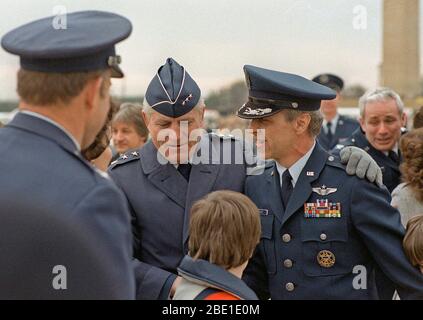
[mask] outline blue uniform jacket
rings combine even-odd
[[[103,267],[110,269],[110,281],[115,285],[115,298],[124,299],[130,299],[135,297],[135,281],[131,261],[131,244],[132,240],[129,211],[124,196],[111,180],[103,177],[87,162],[83,159],[72,140],[58,127],[42,119],[26,114],[18,113],[8,125],[0,130],[0,196],[1,210],[7,210],[12,214],[19,214],[16,204],[17,197],[22,207],[42,207],[58,215],[72,212],[69,218],[85,225],[87,229],[98,242],[98,246],[106,246],[114,262]],[[68,278],[68,283],[72,286],[72,281]]]
[[[359,129],[359,122],[352,118],[340,114],[334,136],[333,134],[332,139],[330,142],[322,127],[320,134],[319,134],[317,139],[320,144],[324,149],[329,151],[333,149],[337,144],[341,143],[349,138],[358,127]]]
[[[281,199],[281,190],[278,173],[274,161],[267,166],[264,175],[247,177],[245,192],[261,210],[262,235],[260,243],[246,270],[244,278],[247,284],[254,289],[260,298],[285,299],[378,299],[374,279],[374,271],[376,264],[394,282],[402,298],[423,298],[423,276],[407,259],[402,248],[404,230],[401,224],[399,212],[389,205],[389,194],[386,189],[381,189],[365,180],[361,180],[355,176],[348,176],[344,168],[335,157],[331,156],[317,144],[298,179],[285,211]],[[341,217],[323,218],[305,218],[305,204],[309,204],[309,208],[315,206],[318,199],[334,204],[335,213],[338,208]],[[319,260],[319,253],[325,255],[333,265],[322,266]],[[325,193],[321,190],[327,190],[328,195],[320,195],[316,192]],[[354,286],[357,281],[361,286]]]
[[[332,150],[332,153],[339,154],[340,149],[346,146],[355,146],[360,148],[366,151],[377,163],[381,168],[383,175],[383,182],[390,192],[391,192],[400,184],[401,180],[401,175],[399,167],[394,161],[382,152],[374,148],[368,141],[365,135],[359,127],[349,139],[337,145],[336,148]]]
[[[219,164],[221,160],[216,154],[221,150],[228,147],[234,147],[232,152],[236,153],[235,140],[229,139],[223,139],[214,135],[210,135],[211,143],[210,157],[214,159],[216,163],[192,165],[189,184],[172,164],[162,164],[158,161],[156,148],[151,141],[146,144],[137,152],[130,152],[111,166],[109,173],[118,186],[122,189],[128,201],[132,214],[133,231],[135,236],[134,251],[138,299],[166,299],[171,285],[177,274],[177,268],[183,258],[187,253],[189,214],[192,204],[209,193],[218,190],[229,190],[243,192],[246,173],[246,166],[241,158],[241,164]]]

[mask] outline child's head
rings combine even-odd
[[[419,266],[422,273],[423,273],[423,215],[419,215],[410,219],[407,224],[407,231],[403,241],[404,249],[407,256],[411,262],[415,266]]]
[[[203,199],[196,202],[191,209],[189,251],[192,258],[206,260],[212,263],[228,269],[239,267],[250,259],[260,239],[261,229],[259,212],[258,209],[250,199],[244,195],[233,191],[216,191],[208,195]]]

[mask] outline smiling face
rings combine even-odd
[[[197,143],[197,141],[189,141],[192,131],[203,128],[204,107],[197,107],[180,117],[176,118],[169,117],[153,110],[150,115],[143,112],[143,117],[151,136],[152,142],[158,150],[166,150],[166,154],[162,154],[172,163],[183,163],[187,161],[189,156],[188,154]]]
[[[383,152],[392,150],[401,137],[401,127],[405,125],[406,118],[404,113],[401,115],[399,109],[394,99],[388,99],[388,100],[368,102],[365,107],[363,116],[360,120],[361,126],[370,144],[376,149]]]
[[[130,123],[122,122],[114,122],[112,126],[112,137],[113,143],[116,149],[119,154],[125,153],[127,150],[139,148],[143,146],[146,141],[146,137],[140,136],[136,129],[134,124]]]

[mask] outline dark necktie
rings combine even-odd
[[[329,141],[330,142],[331,142],[333,137],[331,127],[332,127],[332,123],[330,122],[328,122],[326,126],[327,128],[327,134],[326,134]]]
[[[192,167],[190,163],[186,164],[179,164],[178,169],[177,169],[186,180],[189,181],[190,174],[191,168]]]
[[[400,164],[400,160],[398,154],[395,152],[391,150],[390,152],[389,150],[389,158],[390,158],[398,165]]]
[[[290,174],[288,169],[286,169],[283,174],[282,177],[282,188],[281,193],[282,191],[282,198],[285,210],[286,210],[289,200],[293,191],[292,180],[292,178]]]

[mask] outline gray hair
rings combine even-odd
[[[113,118],[112,123],[116,123],[120,122],[133,125],[137,133],[140,137],[148,137],[148,129],[147,129],[143,119],[141,113],[143,109],[140,104],[132,103],[123,103],[120,107],[118,111]]]
[[[302,111],[290,109],[286,109],[284,114],[287,121],[291,122],[296,119],[296,118],[302,114],[309,114],[311,118],[310,123],[308,128],[308,132],[312,137],[316,137],[319,135],[323,121],[323,116],[320,110],[312,111]]]
[[[155,111],[152,106],[151,107],[144,96],[143,105],[142,111],[149,117],[151,116],[152,112],[154,112]],[[200,112],[202,112],[203,111],[205,107],[205,103],[203,98],[201,96],[197,104],[193,109],[193,110],[197,110]]]
[[[367,91],[359,100],[359,106],[360,114],[361,118],[365,118],[364,117],[365,108],[368,103],[377,102],[383,102],[391,100],[395,100],[399,112],[401,116],[404,110],[404,106],[403,102],[400,97],[396,92],[389,88],[384,87],[380,87],[372,90]]]

